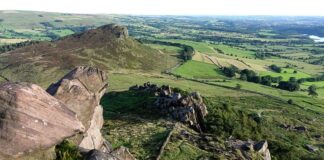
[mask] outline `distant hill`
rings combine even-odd
[[[128,31],[126,27],[113,24],[108,24],[95,29],[89,30],[85,32],[64,37],[59,40],[52,42],[42,42],[14,50],[0,55],[0,74],[3,78],[2,79],[6,78],[12,81],[24,81],[31,82],[43,85],[48,85],[48,82],[55,80],[74,67],[81,65],[91,65],[96,66],[104,70],[112,71],[121,70],[140,70],[146,72],[160,72],[176,64],[176,58],[142,44],[128,36]]]

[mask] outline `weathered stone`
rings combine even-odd
[[[305,146],[307,150],[311,152],[315,152],[318,151],[318,148],[312,145],[306,144]]]
[[[104,122],[103,115],[103,110],[101,106],[97,106],[95,109],[95,110],[90,122],[91,123],[90,126],[79,145],[79,147],[84,148],[91,148],[104,150],[105,148],[106,147],[102,148],[103,146],[104,140],[102,137],[101,131],[100,131],[102,127]]]
[[[254,148],[252,143],[247,143],[243,144],[241,148],[244,150],[249,151],[254,151]]]
[[[101,98],[105,92],[107,87],[107,78],[105,73],[97,68],[80,66],[82,67],[78,67],[66,75],[60,80],[56,83],[51,85],[47,90],[53,96],[62,101],[66,106],[77,114],[80,119],[86,130],[84,134],[84,138],[79,142],[79,147],[86,149],[102,149],[104,140],[102,136],[100,131],[103,125],[103,121],[102,108],[99,103]]]
[[[32,154],[42,155],[43,152],[49,155],[55,151],[50,148],[67,138],[84,131],[84,127],[77,117],[75,113],[67,108],[67,106],[50,95],[37,85],[25,83],[8,83],[0,86],[0,159],[9,159],[13,158],[26,159],[24,156]],[[38,159],[36,156],[34,159]]]
[[[258,152],[265,152],[268,147],[268,145],[267,141],[261,141],[257,143],[254,145],[254,150]]]
[[[265,160],[271,160],[271,156],[270,152],[268,148],[268,144],[266,140],[258,142],[257,143],[253,141],[249,140],[247,141],[243,141],[238,139],[230,138],[226,143],[228,147],[233,149],[236,150],[240,150],[244,159],[251,159],[253,158],[251,153],[256,152],[260,157],[261,158]]]

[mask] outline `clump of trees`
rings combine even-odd
[[[186,45],[182,46],[183,50],[182,49],[181,57],[184,61],[191,60],[193,55],[194,55],[194,50],[191,46],[187,46]]]
[[[226,76],[230,77],[234,77],[236,73],[239,73],[240,74],[240,78],[241,80],[251,82],[260,84],[268,86],[276,87],[280,89],[291,91],[296,91],[300,89],[299,81],[294,77],[292,77],[288,80],[290,81],[282,81],[283,78],[281,76],[277,77],[273,77],[268,75],[266,76],[261,76],[257,75],[257,73],[252,70],[246,69],[239,71],[236,67],[232,66],[233,67],[225,67],[223,68],[223,72]],[[278,83],[278,85],[272,85],[272,83]]]
[[[299,84],[300,83],[307,82],[309,82],[324,81],[324,75],[320,75],[322,76],[313,77],[305,78],[298,79]]]
[[[239,69],[234,66],[230,66],[232,67],[223,67],[222,70],[224,74],[228,77],[234,77],[239,70],[237,70]]]
[[[296,91],[300,89],[300,87],[299,83],[290,81],[283,81],[279,82],[278,88],[285,90],[292,91]]]
[[[245,69],[243,70],[241,70],[240,75],[240,79],[246,81],[250,82],[259,83],[264,85],[271,86],[272,83],[279,83],[282,79],[282,77],[281,76],[277,77],[267,76],[258,76],[253,70]]]
[[[312,96],[313,97],[317,97],[318,95],[317,91],[316,93],[317,87],[314,85],[312,85],[308,87],[308,95]]]
[[[278,66],[274,64],[273,63],[270,67],[270,69],[274,71],[274,72],[281,73],[282,70],[281,67]]]
[[[18,48],[19,48],[30,45],[38,43],[38,41],[27,41],[23,42],[12,44],[0,46],[0,53],[2,53],[14,50]]]

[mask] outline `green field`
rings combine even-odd
[[[324,81],[319,81],[315,82],[306,82],[302,83],[302,86],[310,86],[314,84],[315,85],[318,87],[324,87]]]
[[[171,53],[179,53],[183,50],[182,49],[178,47],[165,45],[153,44],[146,44],[149,46],[156,49],[160,50],[164,52]]]
[[[264,71],[260,72],[261,77],[262,76],[266,76],[269,75],[273,77],[279,77],[279,76],[283,77],[283,80],[288,81],[290,77],[294,77],[298,79],[303,78],[307,78],[312,76],[308,74],[300,71],[297,71],[297,73],[292,73],[296,70],[294,69],[286,68],[282,68],[282,69],[281,73],[278,73],[270,71]]]
[[[67,29],[64,29],[60,30],[52,30],[51,32],[59,36],[60,37],[61,37],[73,34],[74,32],[71,30]]]
[[[175,69],[172,73],[178,75],[182,76],[182,77],[198,79],[217,79],[224,78],[224,75],[223,77],[222,73],[215,65],[197,61],[192,60],[183,64],[179,67]]]
[[[240,49],[226,45],[214,45],[214,47],[223,51],[224,53],[225,54],[232,55],[236,57],[253,58],[255,58],[255,54],[254,52],[241,49]]]
[[[163,40],[165,41],[177,43],[183,44],[193,47],[195,50],[196,51],[203,53],[215,53],[215,51],[210,44],[202,42],[198,42],[185,40]]]

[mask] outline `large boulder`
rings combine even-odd
[[[81,139],[77,140],[80,148],[87,149],[95,149],[104,150],[103,146],[104,140],[102,136],[100,131],[102,127],[103,123],[103,110],[99,103],[101,98],[105,92],[108,85],[107,82],[107,78],[105,73],[97,68],[80,66],[76,68],[66,75],[56,83],[52,84],[46,91],[63,102],[70,109],[76,113],[84,126],[86,131]]]
[[[77,119],[77,115],[73,111],[69,110],[65,104],[50,95],[40,87],[34,84],[22,83],[7,83],[0,86],[0,159],[51,159],[55,156],[53,147],[64,139],[73,136],[78,133],[84,131],[84,127],[81,122]]]

